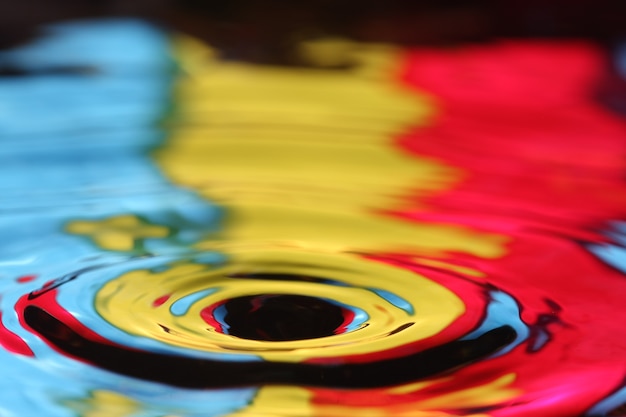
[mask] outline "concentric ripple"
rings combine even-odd
[[[238,386],[262,383],[357,387],[395,385],[442,372],[493,354],[515,341],[517,335],[512,325],[487,323],[460,341],[445,335],[444,330],[465,314],[466,303],[446,287],[413,272],[356,255],[314,253],[307,251],[248,251],[233,253],[217,265],[182,259],[156,263],[155,259],[131,262],[118,277],[120,265],[76,272],[27,295],[18,304],[18,312],[26,326],[63,353],[115,372],[180,386],[201,388]],[[221,378],[207,378],[207,372],[226,372]],[[146,268],[130,267],[137,262],[151,264]],[[487,305],[470,305],[472,310],[485,309]],[[109,331],[94,333],[93,328],[104,329]],[[304,275],[314,270],[317,276]]]

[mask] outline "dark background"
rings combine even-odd
[[[199,36],[243,59],[258,61],[284,61],[290,39],[324,35],[339,35],[366,41],[382,41],[403,44],[433,44],[438,45],[481,40],[497,37],[584,37],[610,44],[622,39],[626,31],[626,0],[482,0],[466,1],[444,0],[417,0],[409,1],[387,0],[124,0],[5,0],[0,3],[0,47],[7,47],[21,43],[37,35],[37,27],[44,23],[77,18],[113,16],[137,16],[147,18],[169,27]]]

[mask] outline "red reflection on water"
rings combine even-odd
[[[626,211],[626,123],[594,100],[595,88],[605,70],[606,58],[597,47],[584,43],[503,42],[490,46],[479,46],[455,50],[417,50],[407,53],[401,80],[409,88],[433,95],[442,111],[430,126],[418,128],[397,138],[397,147],[421,157],[431,157],[464,170],[465,178],[457,186],[428,199],[429,210],[423,204],[390,210],[386,214],[412,221],[461,224],[475,229],[510,236],[506,255],[497,259],[485,259],[455,253],[443,260],[485,272],[486,278],[473,278],[474,282],[492,285],[513,296],[522,308],[521,318],[530,328],[530,337],[508,353],[460,369],[448,380],[399,396],[386,389],[341,392],[325,389],[314,390],[317,406],[339,403],[353,407],[376,407],[392,414],[418,406],[420,402],[465,389],[476,388],[510,372],[516,375],[512,387],[521,390],[515,398],[480,410],[466,409],[467,413],[484,411],[494,416],[560,416],[579,415],[621,386],[626,374],[626,343],[624,336],[626,281],[623,274],[605,264],[586,249],[586,244],[609,242],[609,238],[601,233],[611,219],[623,219]],[[389,253],[382,258],[393,264],[418,270],[417,262]],[[436,410],[458,414],[458,406],[441,404]],[[437,281],[436,271],[420,268],[418,272]],[[445,283],[467,302],[469,293]],[[415,203],[425,201],[423,196],[415,196]]]

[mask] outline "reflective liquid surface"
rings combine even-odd
[[[599,94],[610,57],[594,45],[578,42],[505,41],[448,49],[407,49],[328,38],[301,44],[303,68],[274,67],[225,60],[210,45],[133,20],[74,22],[49,28],[45,37],[29,45],[0,53],[0,267],[0,416],[182,416],[382,416],[626,416],[626,344],[622,336],[626,290],[626,158],[626,121],[616,108],[611,88]]]

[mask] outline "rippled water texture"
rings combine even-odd
[[[383,45],[353,44],[337,40],[303,45],[301,52],[312,68],[270,67],[220,60],[218,51],[192,39],[162,32],[140,21],[123,20],[74,23],[50,27],[46,36],[32,44],[0,53],[0,229],[0,416],[171,417],[196,416],[271,417],[626,416],[626,342],[624,336],[626,285],[626,121],[595,97],[609,57],[592,45],[578,42],[503,42],[446,50],[402,50]]]

